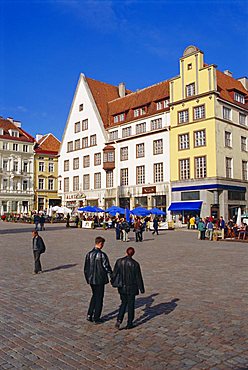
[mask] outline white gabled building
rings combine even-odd
[[[169,133],[170,119],[168,103],[169,99],[169,83],[165,81],[133,93],[125,89],[125,85],[121,83],[118,87],[87,78],[81,73],[72,104],[62,140],[59,159],[59,191],[64,205],[72,208],[88,204],[105,208],[113,204],[132,208],[138,205],[150,208],[155,206],[166,209],[170,203]]]

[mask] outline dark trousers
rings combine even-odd
[[[125,311],[126,313],[126,309],[128,306],[128,325],[130,325],[132,324],[134,319],[135,303],[135,295],[125,294],[120,294],[121,302],[117,319],[120,322],[122,322],[124,317]]]
[[[33,251],[35,264],[34,272],[37,273],[40,271],[42,271],[42,269],[40,259],[40,252],[38,251]]]
[[[99,285],[95,285],[91,284],[92,294],[92,295],[88,311],[88,316],[93,317],[95,321],[96,320],[100,319],[101,314],[103,305],[104,292],[104,288],[105,286],[103,284]]]
[[[205,240],[205,229],[204,231],[200,231],[200,238],[201,240]]]
[[[136,241],[136,242],[140,241],[140,243],[143,239],[142,231],[135,231]]]
[[[154,231],[151,233],[153,234],[157,233],[155,234],[159,235],[158,232],[158,228],[154,228]]]
[[[39,222],[35,222],[35,230],[38,231],[39,229]]]

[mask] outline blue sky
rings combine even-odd
[[[27,1],[0,0],[0,116],[11,117],[22,122],[22,127],[31,134],[52,132],[61,139],[80,71],[89,77],[116,85],[123,80],[129,89],[136,90],[167,79],[179,74],[178,60],[187,46],[193,44],[199,47],[205,54],[205,62],[217,64],[220,70],[230,69],[236,78],[247,75],[248,55],[247,21],[248,17],[248,1],[230,1],[226,0],[212,1],[162,0],[153,1],[125,0],[119,1],[51,0]]]

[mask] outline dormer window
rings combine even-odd
[[[126,114],[122,113],[118,115],[115,115],[114,118],[114,123],[123,122],[125,119],[125,115]]]
[[[138,117],[142,115],[146,114],[146,107],[139,107],[141,108],[134,109],[134,117]]]
[[[169,101],[169,99],[164,99],[166,100],[162,100],[156,103],[156,109],[159,110],[163,109],[168,107]]]
[[[13,130],[9,130],[9,134],[13,137],[19,137],[19,131]]]
[[[0,128],[0,135],[3,135],[3,130],[4,129]]]
[[[186,85],[186,97],[194,96],[195,94],[195,83],[191,83],[191,84]]]
[[[245,98],[242,94],[235,92],[234,95],[234,100],[240,103],[245,104]]]

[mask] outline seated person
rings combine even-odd
[[[242,239],[240,238],[242,237],[244,241],[246,237],[247,234],[248,236],[248,225],[244,223],[241,227],[238,234],[238,239]]]

